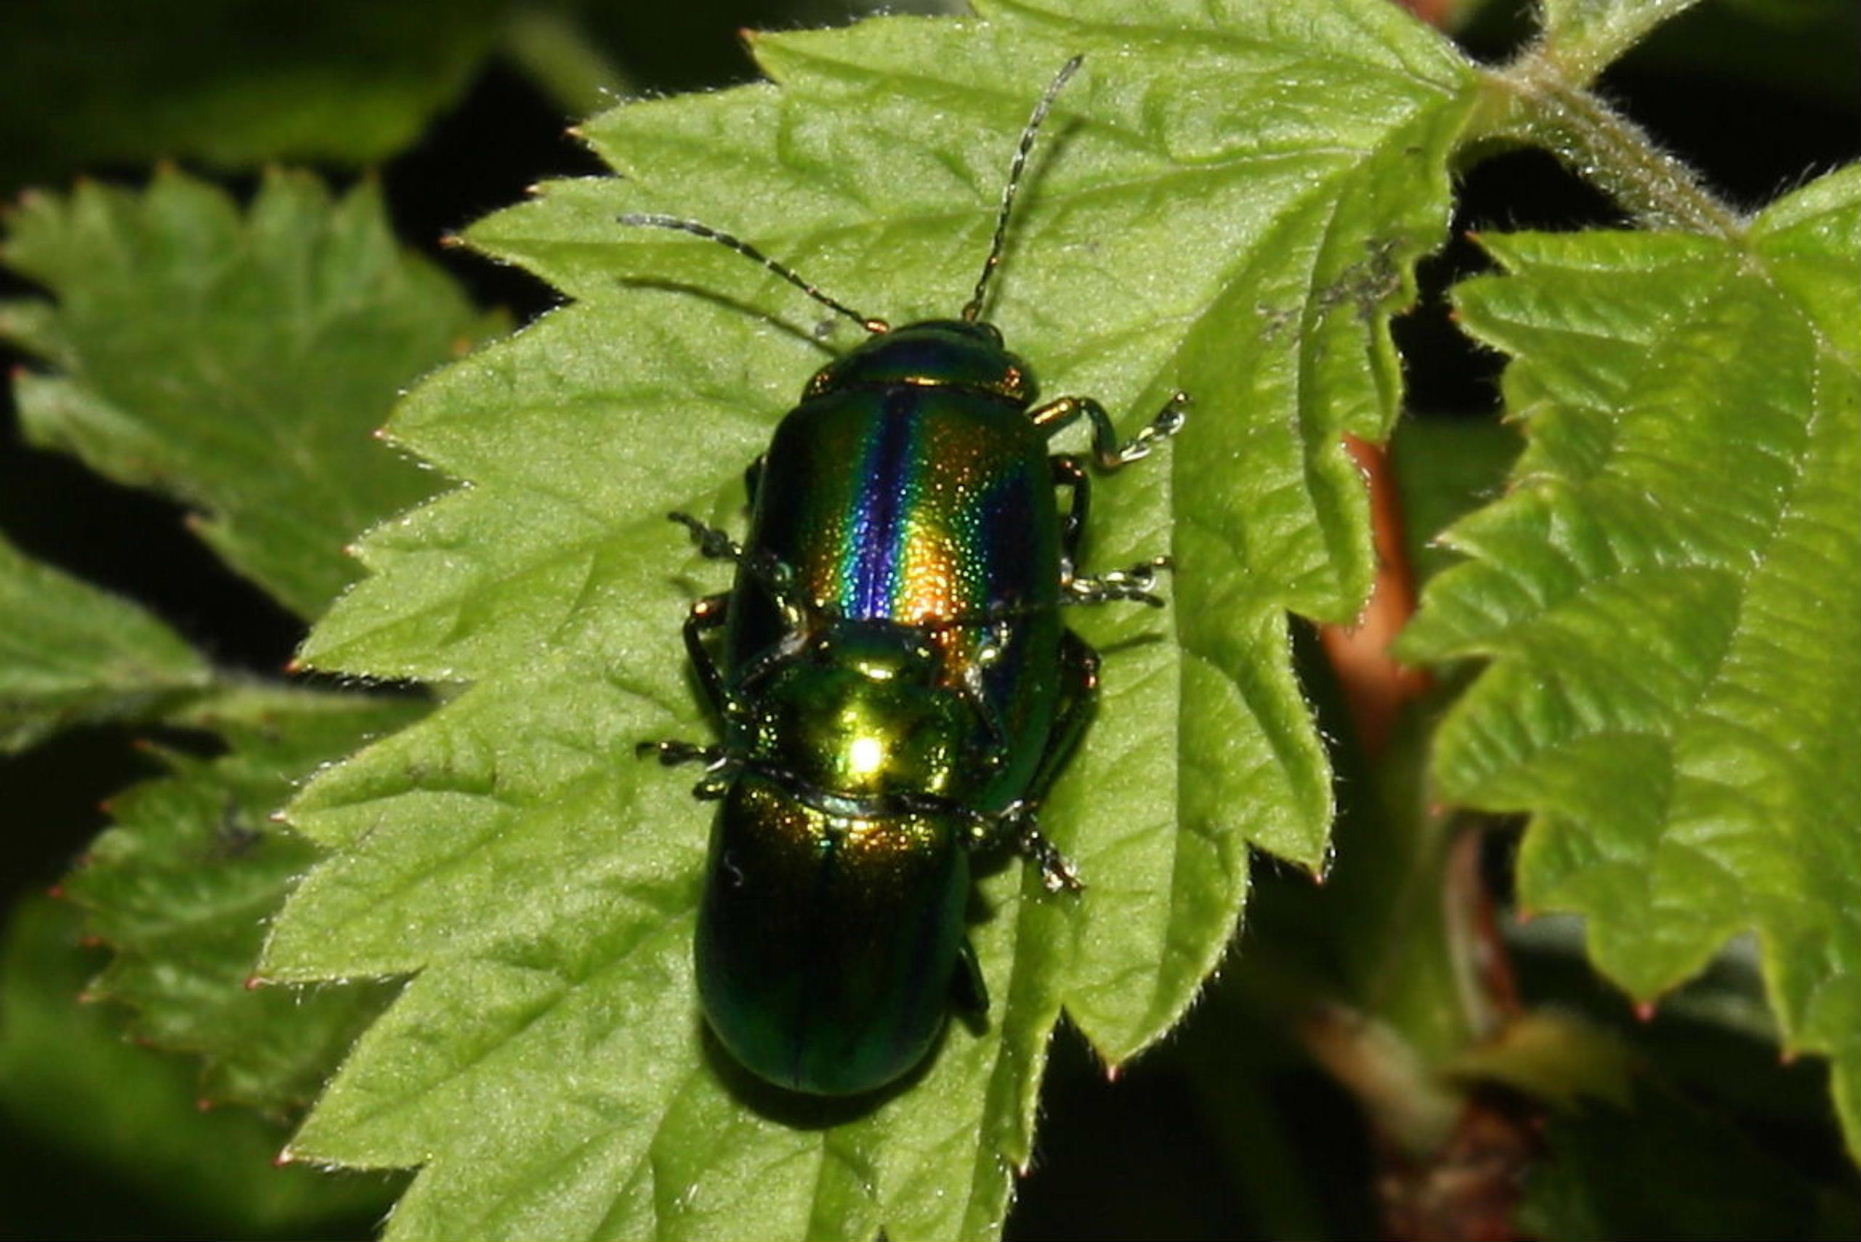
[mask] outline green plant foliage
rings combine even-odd
[[[80,914],[68,904],[36,896],[15,910],[0,941],[0,1123],[29,1138],[38,1160],[85,1160],[84,1182],[31,1187],[10,1179],[6,1224],[20,1236],[75,1231],[105,1206],[73,1195],[133,1196],[147,1209],[160,1208],[195,1223],[205,1237],[332,1236],[380,1214],[392,1187],[378,1177],[333,1177],[273,1164],[286,1135],[280,1126],[242,1109],[201,1110],[196,1066],[127,1043],[111,1006],[81,1004],[77,996],[96,965],[96,954],[79,951]]]
[[[356,571],[340,550],[356,531],[432,493],[437,483],[370,441],[396,390],[468,343],[479,327],[467,300],[439,270],[397,248],[375,190],[367,184],[334,203],[315,178],[271,173],[243,215],[221,190],[168,170],[142,195],[88,183],[70,197],[30,194],[9,217],[4,262],[48,287],[58,300],[0,303],[0,335],[46,360],[55,374],[21,374],[14,380],[22,425],[34,443],[68,449],[114,480],[159,490],[205,510],[197,530],[231,564],[306,618],[320,612]]]
[[[1637,997],[1652,1000],[1695,973],[1738,931],[1758,931],[1770,998],[1787,1048],[1825,1052],[1834,1059],[1833,1092],[1852,1144],[1861,1142],[1861,851],[1861,774],[1852,752],[1861,728],[1861,534],[1854,489],[1861,472],[1861,289],[1852,278],[1861,249],[1861,171],[1850,167],[1779,200],[1734,238],[1606,233],[1485,239],[1510,276],[1469,282],[1458,297],[1467,328],[1515,357],[1505,387],[1531,438],[1507,498],[1458,525],[1450,542],[1476,559],[1437,578],[1406,641],[1409,653],[1435,659],[1483,655],[1494,661],[1442,725],[1434,770],[1446,796],[1480,807],[1534,814],[1519,866],[1522,903],[1587,914],[1592,960]]]
[[[351,754],[372,736],[400,727],[425,711],[419,700],[255,688],[225,692],[218,701],[189,713],[188,723],[213,729],[228,750],[211,760],[165,750],[171,775],[141,784],[111,801],[114,826],[97,840],[83,865],[64,885],[68,894],[90,910],[89,930],[116,951],[110,966],[88,989],[92,999],[121,1001],[136,1010],[131,1031],[150,1045],[204,1057],[203,1097],[287,1115],[309,1103],[362,1027],[379,1012],[393,992],[378,985],[305,989],[248,987],[268,920],[290,885],[317,856],[313,846],[270,817],[317,766]]]
[[[1463,559],[1434,538],[1463,515],[1498,498],[1523,443],[1515,426],[1486,419],[1409,417],[1399,422],[1387,447],[1400,494],[1407,554],[1418,582]]]
[[[1852,1196],[1829,1194],[1785,1159],[1757,1145],[1727,1119],[1700,1108],[1667,1088],[1644,1084],[1621,1106],[1593,1101],[1553,1117],[1545,1130],[1546,1155],[1529,1178],[1518,1224],[1529,1236],[1604,1240],[1659,1237],[1697,1239],[1830,1239],[1855,1236],[1861,1225],[1861,1212]]]
[[[409,146],[430,117],[460,93],[499,33],[498,17],[510,0],[451,0],[447,3],[324,0],[312,5],[279,5],[240,0],[177,0],[155,5],[136,0],[7,0],[5,38],[0,40],[0,149],[6,152],[0,188],[33,180],[57,180],[101,162],[197,157],[218,165],[252,167],[271,160],[370,162]]]
[[[76,723],[144,716],[208,684],[209,668],[182,639],[141,608],[23,555],[0,537],[0,752],[22,750],[53,732]]]
[[[473,684],[433,716],[319,778],[291,808],[292,821],[333,854],[298,890],[274,929],[263,970],[285,981],[419,972],[369,1032],[293,1146],[306,1157],[356,1166],[426,1165],[389,1226],[394,1236],[988,1237],[999,1231],[1015,1169],[1025,1165],[1046,1039],[1063,1006],[1108,1061],[1128,1059],[1177,1020],[1229,941],[1245,891],[1250,843],[1316,867],[1330,813],[1327,766],[1289,667],[1285,609],[1351,618],[1373,573],[1363,492],[1339,435],[1386,436],[1399,380],[1385,320],[1448,221],[1447,155],[1472,105],[1473,73],[1448,45],[1383,0],[1350,0],[1288,20],[1278,3],[1142,3],[990,6],[991,23],[895,20],[758,42],[776,85],[634,105],[594,119],[584,133],[625,179],[566,182],[471,229],[469,241],[541,274],[576,301],[422,384],[391,422],[394,439],[469,486],[370,534],[360,552],[372,571],[312,633],[304,658],[328,670]],[[974,934],[995,1004],[985,1030],[954,1026],[921,1078],[885,1099],[836,1109],[769,1097],[706,1047],[690,988],[689,945],[708,817],[679,779],[632,757],[640,739],[705,735],[676,634],[688,599],[722,580],[663,518],[674,507],[739,522],[742,472],[828,351],[815,338],[818,309],[756,266],[693,240],[616,224],[631,209],[693,216],[752,239],[842,298],[897,322],[956,311],[984,255],[1014,137],[1045,81],[1077,52],[1087,67],[1058,103],[1036,158],[987,314],[1056,391],[1093,393],[1135,425],[1179,385],[1197,401],[1184,435],[1095,495],[1093,563],[1171,551],[1180,569],[1166,613],[1107,609],[1076,620],[1108,654],[1102,713],[1045,821],[1090,884],[1082,900],[1050,898],[1014,863],[985,880]]]

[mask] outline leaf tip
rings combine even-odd
[[[272,1161],[273,1166],[277,1168],[284,1168],[296,1163],[297,1159],[296,1153],[288,1146],[279,1151]]]
[[[1649,1000],[1636,1003],[1634,1007],[1634,1013],[1638,1021],[1644,1023],[1650,1023],[1656,1018],[1658,1010],[1657,1002]]]
[[[253,992],[272,985],[274,981],[257,974],[247,976],[242,985],[243,989],[249,992]]]
[[[204,1114],[212,1112],[217,1107],[216,1102],[209,1098],[203,1096],[196,1099],[195,1103],[195,1107],[197,1111]]]

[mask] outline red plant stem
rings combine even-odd
[[[1424,670],[1397,663],[1388,648],[1416,609],[1416,590],[1404,540],[1404,525],[1399,496],[1385,450],[1348,434],[1344,444],[1365,474],[1369,486],[1375,547],[1380,565],[1370,599],[1354,626],[1326,625],[1320,630],[1323,646],[1342,688],[1361,746],[1372,760],[1381,754],[1387,744],[1394,721],[1404,706],[1429,688],[1430,678]]]

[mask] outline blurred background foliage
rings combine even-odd
[[[846,23],[872,8],[851,0],[693,0],[664,8],[620,1],[332,0],[290,7],[243,0],[11,0],[0,12],[0,194],[66,188],[82,177],[145,185],[158,162],[175,161],[250,197],[267,165],[311,166],[340,185],[377,178],[401,241],[448,267],[481,305],[524,319],[551,304],[552,292],[524,275],[440,248],[438,239],[550,177],[601,171],[565,130],[575,118],[627,98],[716,87],[755,77],[737,31]],[[9,922],[0,965],[0,1237],[369,1236],[401,1179],[272,1168],[289,1122],[237,1108],[199,1109],[199,1067],[134,1045],[115,1007],[75,1003],[107,956],[85,943],[78,911],[46,894],[108,820],[104,800],[164,768],[134,731],[103,725],[70,730],[0,762],[0,894]],[[1262,865],[1242,952],[1176,1037],[1108,1084],[1077,1040],[1062,1033],[1047,1086],[1037,1158],[1007,1232],[1021,1238],[1370,1236],[1381,1229],[1372,1180],[1379,1163],[1356,1099],[1309,1056],[1310,1033],[1276,1007],[1277,979],[1348,974],[1335,924],[1380,881],[1351,869],[1363,837],[1388,830],[1386,775],[1340,743],[1339,867],[1322,893],[1293,871]],[[1853,1237],[1856,1181],[1831,1124],[1821,1062],[1779,1063],[1748,942],[1646,1021],[1589,971],[1575,921],[1542,918],[1509,931],[1520,992],[1529,1003],[1580,1016],[1618,1059],[1659,1072],[1638,1075],[1632,1095],[1555,1114],[1541,1138],[1561,1158],[1530,1186],[1523,1224],[1548,1236]],[[1738,205],[1755,206],[1861,149],[1861,9],[1851,0],[1711,0],[1670,24],[1605,75],[1600,89]],[[0,419],[0,532],[31,555],[144,604],[224,666],[272,676],[290,658],[302,625],[188,534],[179,504],[102,480],[69,458],[24,445],[10,409]],[[1424,576],[1443,560],[1426,538],[1496,489],[1517,443],[1496,421],[1498,358],[1470,347],[1451,325],[1440,290],[1483,265],[1472,245],[1457,239],[1425,267],[1429,294],[1400,327],[1414,413],[1395,444],[1415,563]],[[1611,205],[1540,152],[1500,153],[1465,172],[1455,236],[1484,227],[1564,229],[1621,222]],[[1528,34],[1525,12],[1509,1],[1417,5],[1482,60],[1502,58]],[[1493,825],[1471,867],[1505,899],[1514,829]],[[1350,736],[1316,642],[1305,643],[1310,687],[1333,739]],[[887,11],[952,12],[956,5],[920,0]],[[0,270],[0,298],[34,290]]]

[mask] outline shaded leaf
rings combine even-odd
[[[1861,291],[1850,277],[1861,252],[1861,171],[1849,168],[1786,196],[1732,240],[1665,234],[1487,238],[1510,276],[1472,281],[1460,291],[1463,320],[1477,336],[1515,355],[1505,392],[1532,437],[1509,496],[1451,531],[1451,543],[1476,561],[1438,576],[1405,643],[1413,656],[1485,656],[1494,661],[1442,726],[1435,771],[1447,796],[1491,810],[1529,810],[1535,818],[1520,859],[1521,900],[1532,908],[1585,912],[1593,960],[1639,999],[1653,999],[1701,969],[1727,940],[1747,928],[1758,931],[1770,998],[1787,1046],[1833,1056],[1835,1097],[1852,1145],[1861,1140],[1861,905],[1861,770],[1852,760],[1861,725],[1861,517],[1853,498],[1861,467]]]
[[[200,656],[169,628],[140,607],[27,557],[0,537],[0,751],[24,749],[49,734],[72,724],[108,720],[152,718],[178,697],[205,688],[212,674]]]
[[[104,161],[145,163],[162,158],[197,157],[222,166],[251,167],[270,161],[376,162],[408,146],[435,113],[459,94],[490,48],[508,0],[381,4],[368,0],[325,0],[317,5],[281,6],[242,0],[181,0],[157,6],[133,0],[8,0],[6,38],[0,41],[0,143],[10,184],[60,179]]]
[[[49,1195],[61,1222],[84,1221],[96,1204],[69,1202],[70,1195],[126,1188],[191,1220],[208,1236],[241,1237],[285,1235],[339,1236],[377,1216],[392,1194],[392,1183],[378,1177],[335,1176],[273,1165],[285,1135],[281,1126],[241,1109],[204,1111],[198,1107],[197,1068],[125,1042],[117,1017],[105,1007],[80,1005],[77,994],[97,965],[93,954],[78,951],[80,915],[76,908],[35,897],[16,908],[0,943],[0,1123],[39,1158],[62,1155],[83,1160],[89,1184],[41,1186],[9,1203],[7,1223],[27,1230],[40,1195]]]
[[[369,738],[415,719],[426,709],[418,700],[254,688],[230,691],[188,716],[189,724],[215,729],[228,750],[211,760],[165,751],[171,775],[135,786],[110,802],[115,826],[98,838],[65,890],[90,910],[89,931],[115,949],[115,958],[89,990],[94,998],[121,1001],[136,1010],[130,1029],[143,1041],[167,1050],[201,1054],[206,1065],[200,1093],[210,1101],[246,1104],[281,1116],[309,1104],[357,1034],[394,993],[381,985],[250,989],[266,924],[293,882],[316,858],[314,846],[269,818],[319,765],[352,753]]]
[[[1753,1143],[1731,1120],[1690,1102],[1662,1085],[1643,1081],[1630,1103],[1618,1106],[1595,1101],[1552,1117],[1545,1131],[1546,1154],[1530,1176],[1520,1211],[1520,1227],[1532,1237],[1608,1240],[1649,1238],[1742,1240],[1751,1238],[1798,1239],[1849,1237],[1861,1226],[1861,1206],[1851,1194],[1838,1194],[1819,1185],[1784,1158]]]
[[[15,381],[22,425],[34,443],[68,449],[114,480],[155,489],[207,511],[197,529],[218,553],[302,616],[319,613],[355,572],[340,550],[356,532],[432,493],[436,483],[371,440],[397,390],[467,341],[475,328],[472,310],[452,280],[395,245],[374,187],[365,185],[335,203],[312,177],[269,174],[248,212],[241,214],[223,192],[168,170],[142,195],[88,183],[67,198],[34,193],[10,217],[4,261],[49,288],[58,301],[0,303],[0,335],[47,360],[55,374],[21,373]]]
[[[1342,430],[1380,439],[1393,415],[1397,370],[1385,329],[1414,257],[1437,243],[1447,220],[1446,156],[1471,103],[1472,74],[1448,45],[1381,0],[1350,0],[1287,22],[1273,3],[1154,3],[995,8],[995,22],[874,21],[848,31],[761,39],[758,52],[781,84],[624,107],[583,127],[625,179],[564,182],[471,230],[472,242],[542,274],[577,301],[431,379],[395,414],[394,437],[469,486],[371,534],[361,552],[373,572],[314,631],[305,658],[323,669],[475,683],[434,716],[319,779],[292,807],[293,822],[332,851],[276,925],[265,969],[283,979],[420,971],[359,1048],[297,1141],[306,1156],[356,1165],[427,1164],[392,1222],[395,1235],[950,1237],[997,1234],[1029,1137],[1047,1037],[1063,1006],[1109,1061],[1129,1058],[1177,1020],[1229,941],[1245,891],[1250,843],[1317,866],[1331,808],[1325,759],[1288,666],[1286,607],[1342,619],[1355,614],[1373,571],[1361,481],[1338,445]],[[708,816],[676,778],[632,758],[640,739],[705,735],[676,633],[690,595],[722,580],[663,518],[674,507],[738,523],[742,472],[828,351],[813,334],[819,310],[755,265],[695,240],[615,224],[624,210],[674,211],[742,234],[845,300],[901,323],[961,306],[985,251],[1016,133],[1053,70],[1079,52],[1087,69],[1059,100],[1033,165],[987,314],[1058,392],[1093,393],[1133,429],[1180,386],[1197,401],[1184,435],[1094,494],[1092,564],[1107,567],[1168,550],[1178,565],[1172,608],[1073,614],[1106,656],[1103,710],[1043,820],[1091,885],[1082,900],[1048,898],[1017,863],[985,878],[973,933],[995,1005],[985,1030],[953,1026],[921,1078],[884,1098],[833,1108],[773,1098],[708,1048],[690,989],[689,942]]]

